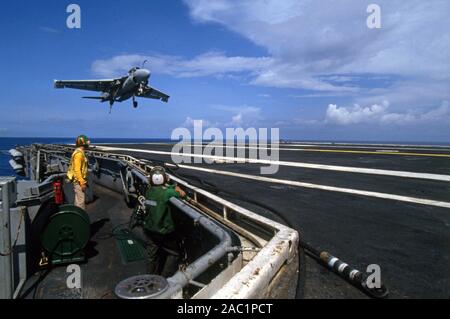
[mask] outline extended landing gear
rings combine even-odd
[[[115,101],[111,100],[109,101],[110,109],[109,114],[113,113],[112,112],[112,109],[114,102]]]
[[[135,97],[133,97],[133,107],[136,108],[138,107],[138,103],[135,99]]]

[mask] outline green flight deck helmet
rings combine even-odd
[[[81,135],[77,137],[76,142],[76,146],[79,147],[83,147],[88,148],[90,146],[90,142],[89,138],[85,135]]]

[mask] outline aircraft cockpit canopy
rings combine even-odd
[[[134,68],[130,69],[129,74],[131,74],[140,69],[139,67],[132,67]]]

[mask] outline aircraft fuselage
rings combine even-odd
[[[134,96],[139,95],[139,89],[147,85],[149,81],[150,75],[150,71],[145,69],[139,69],[132,72],[130,70],[130,74],[119,89],[115,95],[114,93],[111,97],[112,100],[121,102],[126,100]]]

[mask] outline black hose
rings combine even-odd
[[[337,274],[342,278],[363,292],[370,297],[378,299],[383,299],[388,297],[389,291],[382,282],[379,286],[373,286],[368,284],[368,275],[352,267],[338,258],[325,251],[320,251],[313,247],[308,243],[300,240],[300,245],[304,246],[307,254],[311,257],[319,262],[323,266]]]
[[[363,273],[351,267],[325,251],[320,251],[311,244],[300,239],[298,247],[298,256],[301,258],[307,255],[318,261],[322,265],[328,269],[336,273],[342,278],[372,298],[386,298],[389,293],[388,289],[382,284],[377,288],[370,288],[367,284],[367,276]],[[224,190],[218,187],[214,184],[206,181],[202,178],[184,173],[180,175],[178,165],[174,163],[175,170],[168,166],[166,162],[160,160],[146,159],[146,161],[163,167],[171,174],[181,179],[186,179],[193,181],[199,184],[193,186],[201,187],[215,194],[223,194],[229,197],[243,201],[265,209],[268,212],[277,217],[287,226],[293,229],[296,229],[292,223],[287,219],[276,209],[270,206],[239,194]],[[298,278],[298,283],[296,293],[296,298],[303,297],[303,289],[306,277],[305,271],[299,271]]]
[[[387,297],[389,293],[388,289],[382,284],[378,287],[369,287],[367,283],[367,275],[351,267],[325,251],[320,251],[309,243],[300,239],[298,249],[299,258],[306,255],[310,256],[328,269],[336,273],[352,285],[361,290],[367,295],[373,298],[381,299]],[[181,179],[187,179],[199,182],[202,188],[206,188],[215,194],[221,193],[233,198],[249,203],[262,208],[277,217],[287,226],[293,229],[296,229],[292,223],[287,219],[276,209],[268,205],[243,196],[243,195],[224,190],[211,183],[205,181],[199,177],[186,174],[181,174],[175,172],[164,163],[164,167],[173,175]],[[299,275],[298,282],[301,283],[297,286],[296,299],[303,295],[303,289],[298,288],[304,285],[306,275],[304,271],[299,271]]]
[[[44,280],[51,271],[51,268],[47,268],[49,269],[41,270],[39,275],[36,281],[24,292],[19,292],[18,297],[18,299],[25,299],[33,290],[32,299],[36,299],[38,289],[43,280]]]
[[[186,179],[197,182],[201,185],[194,185],[194,186],[206,188],[210,191],[215,194],[219,194],[221,193],[229,197],[243,201],[254,205],[262,208],[272,214],[276,216],[288,227],[295,229],[291,223],[280,213],[275,209],[267,205],[246,197],[239,194],[227,191],[220,189],[215,185],[204,180],[198,177],[187,174],[183,174],[181,175],[164,165],[167,171],[173,175],[181,179]],[[303,299],[304,295],[304,288],[306,280],[306,271],[299,271],[297,280],[298,282],[296,290],[296,299]],[[299,264],[301,264],[305,254],[304,248],[300,245],[298,247]]]

